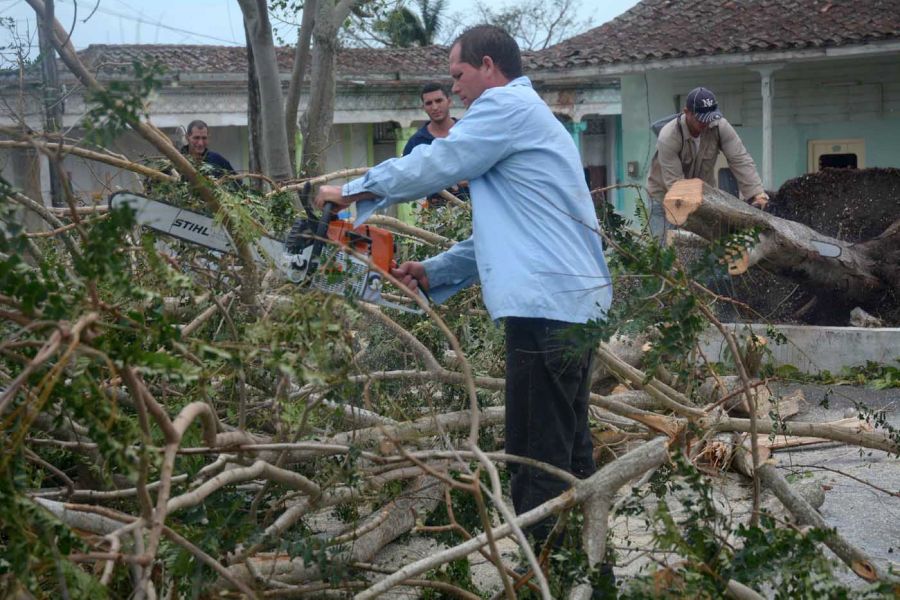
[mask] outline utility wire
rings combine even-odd
[[[189,30],[148,20],[141,17],[135,17],[127,13],[118,11],[101,6],[96,9],[96,10],[107,15],[112,16],[150,26],[153,26],[170,31],[187,35],[197,38],[201,38],[237,46],[243,46],[244,42],[237,42],[232,39],[227,39],[199,33]],[[57,0],[63,3],[70,3],[66,0]]]

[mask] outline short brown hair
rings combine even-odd
[[[521,54],[517,43],[504,29],[491,25],[477,25],[466,30],[455,39],[453,46],[460,44],[460,60],[477,68],[481,66],[484,57],[489,56],[507,78],[512,79],[523,76]]]
[[[185,135],[189,137],[194,129],[208,129],[207,125],[204,121],[197,119],[199,120],[194,120],[189,123],[186,129],[186,133]]]

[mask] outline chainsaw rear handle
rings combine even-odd
[[[315,214],[312,203],[311,196],[312,187],[311,183],[308,179],[303,186],[302,190],[298,191],[298,196],[301,204],[306,213],[307,219],[311,221],[315,219]]]
[[[323,207],[323,210],[321,218],[318,223],[316,234],[318,238],[324,239],[327,237],[328,227],[331,221],[334,219],[335,215],[334,209],[335,207],[333,202],[326,202]]]
[[[311,255],[311,259],[313,263],[312,267],[315,268],[318,262],[318,258],[321,254],[322,248],[327,238],[329,223],[334,217],[334,203],[330,202],[326,202],[323,207],[321,218],[318,223],[316,234],[313,244]]]

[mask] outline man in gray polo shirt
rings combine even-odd
[[[662,201],[666,193],[676,181],[683,179],[700,178],[710,186],[717,187],[715,165],[720,151],[725,155],[729,167],[736,178],[742,198],[757,208],[764,209],[769,201],[753,161],[733,127],[722,115],[713,92],[703,87],[697,87],[688,94],[682,113],[663,127],[659,134],[656,153],[652,161],[646,187],[651,197],[650,229],[655,236],[662,237],[665,224]]]

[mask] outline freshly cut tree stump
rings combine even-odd
[[[800,223],[779,218],[751,206],[723,191],[712,187],[699,180],[683,180],[673,185],[663,201],[667,221],[711,241],[734,232],[758,229],[760,240],[748,253],[745,265],[740,264],[743,260],[734,261],[730,270],[734,275],[756,265],[810,288],[839,293],[845,300],[864,301],[886,292],[900,294],[900,221],[894,223],[880,236],[862,243],[851,243],[822,234]]]

